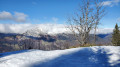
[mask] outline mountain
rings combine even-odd
[[[65,41],[67,41],[71,43],[72,44],[74,44],[75,41],[76,43],[76,39],[73,34],[69,32],[68,34],[68,32],[60,33],[59,32],[50,34],[50,32],[49,34],[50,30],[47,31],[43,30],[44,29],[42,26],[42,29],[39,27],[38,27],[31,29],[26,31],[26,32],[23,34],[27,36],[40,37],[42,35],[46,35],[53,36],[57,39],[56,40],[62,41],[60,40]],[[96,37],[96,44],[112,44],[110,43],[111,41],[111,35],[110,37],[111,33],[107,33],[105,34],[97,34]],[[94,42],[94,35],[92,34],[90,34],[90,37],[89,42],[92,43]],[[52,30],[52,29],[51,28],[51,30]],[[74,42],[73,43],[73,41],[74,41]],[[78,43],[77,42],[77,44],[78,44]]]
[[[66,31],[65,33],[65,29],[61,28],[61,26],[56,27],[54,24],[52,28],[52,24],[51,26],[47,25],[45,27],[42,25],[36,25],[36,26],[27,30],[23,33],[19,34],[20,33],[0,33],[0,45],[1,43],[0,48],[1,48],[0,52],[5,52],[10,51],[21,50],[21,46],[23,50],[24,49],[34,49],[49,50],[63,49],[72,48],[70,47],[75,47],[79,46],[79,43],[72,33]],[[109,33],[105,34],[97,34],[96,37],[96,45],[112,45],[111,40],[112,34],[108,34]],[[92,34],[90,34],[88,41],[88,43],[93,44],[94,44],[94,35]],[[4,48],[6,47],[7,49]],[[57,29],[58,27],[58,31]],[[27,48],[24,48],[25,47]],[[4,49],[6,50],[3,50]]]
[[[102,38],[106,38],[105,37],[111,34],[98,34],[96,35]]]
[[[43,30],[38,28],[38,27],[34,27],[36,28],[33,28],[29,30],[28,30],[22,34],[26,36],[30,36],[39,37],[41,35],[47,35],[47,32],[43,31],[41,31]]]

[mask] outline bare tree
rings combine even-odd
[[[105,11],[105,7],[103,7],[103,2],[100,0],[95,0],[95,6],[96,10],[95,17],[95,21],[94,34],[94,44],[96,41],[96,28],[97,30],[99,23],[100,25],[100,21],[102,18],[102,16],[103,18],[106,13]]]
[[[103,5],[101,4],[103,4],[101,0],[83,0],[81,5],[79,7],[78,12],[76,12],[73,16],[68,18],[68,22],[66,22],[70,25],[67,26],[74,35],[79,42],[81,46],[82,44],[82,47],[85,43],[86,44],[89,37],[90,31],[94,29],[96,30],[94,31],[96,35],[96,31],[98,24],[99,26],[100,21],[99,23],[100,20],[103,16],[105,12],[104,10],[105,10]]]

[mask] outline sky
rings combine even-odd
[[[78,7],[79,3],[81,3],[81,0],[0,0],[0,24],[47,24],[45,23],[54,24],[65,24],[68,15],[74,13]],[[114,28],[114,27],[117,22],[120,26],[120,0],[104,0],[103,2],[105,7],[106,7],[107,14],[101,19],[101,25],[98,27],[103,28]]]

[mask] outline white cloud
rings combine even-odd
[[[64,24],[0,24],[0,32],[5,33],[23,33],[28,30],[32,29],[36,29],[33,31],[34,33],[37,28],[38,29],[42,31],[43,32],[50,34],[64,33],[70,33],[70,31],[66,29]],[[97,30],[97,34],[101,34],[112,33],[113,29],[114,28],[102,28]],[[93,34],[93,30],[89,33]]]
[[[57,22],[58,20],[58,18],[54,17],[52,18],[53,22]]]
[[[103,4],[105,6],[110,6],[112,2],[113,1],[104,1]]]
[[[48,18],[46,17],[42,17],[46,20]]]
[[[0,12],[0,20],[9,20],[13,19],[13,17],[11,13],[10,12],[2,11],[4,12]]]
[[[25,22],[26,20],[27,15],[23,13],[15,12],[15,13],[14,17],[16,22]]]
[[[32,2],[33,6],[34,5],[38,4],[36,2]]]
[[[113,32],[113,28],[100,28],[96,30],[96,34],[103,34],[112,33]],[[93,30],[89,33],[94,34],[94,30]]]
[[[119,5],[118,4],[120,1],[120,0],[110,0],[108,1],[104,1],[102,2],[103,6],[110,6],[111,7],[115,5]]]
[[[31,24],[0,24],[0,32],[5,33],[22,33],[26,31],[28,29],[30,29],[34,26]]]
[[[117,17],[117,22],[120,22],[120,16],[118,19]]]
[[[14,14],[10,14],[12,13],[6,11],[2,11],[1,13],[0,11],[0,20],[11,20],[17,22],[25,22],[26,21],[28,16],[26,14],[18,12],[14,12]]]

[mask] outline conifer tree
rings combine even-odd
[[[118,25],[116,23],[115,28],[113,31],[112,37],[112,41],[113,45],[118,46],[120,46],[120,33]]]

